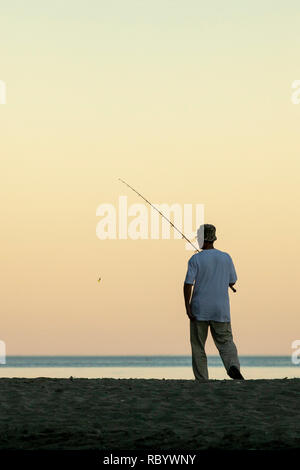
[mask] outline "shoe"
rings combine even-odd
[[[244,378],[237,367],[235,366],[231,366],[227,372],[230,378],[231,377],[232,379],[243,380],[244,380]]]

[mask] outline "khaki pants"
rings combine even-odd
[[[231,326],[231,322],[201,321],[190,321],[190,339],[192,351],[192,360],[193,372],[196,380],[208,379],[207,357],[205,351],[205,344],[207,337],[209,325],[213,339],[227,372],[232,365],[236,366],[240,371],[240,365],[238,357],[237,349],[233,341]]]

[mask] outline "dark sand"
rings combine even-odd
[[[194,449],[205,450],[220,449],[300,449],[300,379],[252,380],[247,381],[215,380],[201,383],[191,380],[119,379],[62,379],[40,378],[34,379],[12,378],[1,378],[0,383],[0,449],[71,449],[109,450]]]

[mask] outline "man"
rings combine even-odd
[[[214,248],[213,243],[217,240],[215,227],[209,223],[200,226],[197,235],[199,247],[202,247],[202,251],[193,255],[190,259],[184,285],[184,295],[186,312],[190,320],[190,337],[192,352],[192,360],[193,372],[196,380],[208,379],[207,359],[205,351],[205,345],[209,326],[215,344],[218,350],[228,375],[234,379],[244,379],[240,372],[240,365],[237,350],[232,336],[228,287],[232,287],[238,280],[233,262],[229,254]]]

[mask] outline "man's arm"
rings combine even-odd
[[[191,310],[190,304],[193,287],[196,278],[197,272],[197,265],[195,261],[195,255],[189,259],[188,264],[188,268],[185,279],[184,284],[184,298],[185,302],[186,312],[191,321],[194,321],[196,318],[192,315]]]
[[[184,298],[185,302],[186,312],[191,321],[194,321],[195,319],[191,312],[190,302],[193,288],[193,284],[184,283],[184,290],[183,288],[184,294]]]
[[[229,283],[229,287],[234,291],[232,292],[236,292],[236,290],[233,286],[235,285],[235,281],[234,283]]]
[[[229,282],[229,287],[234,291],[232,292],[236,292],[236,289],[232,286],[234,286],[237,280],[237,275],[236,273],[234,264],[230,255],[229,254],[230,266],[230,271],[229,280],[232,282]]]

